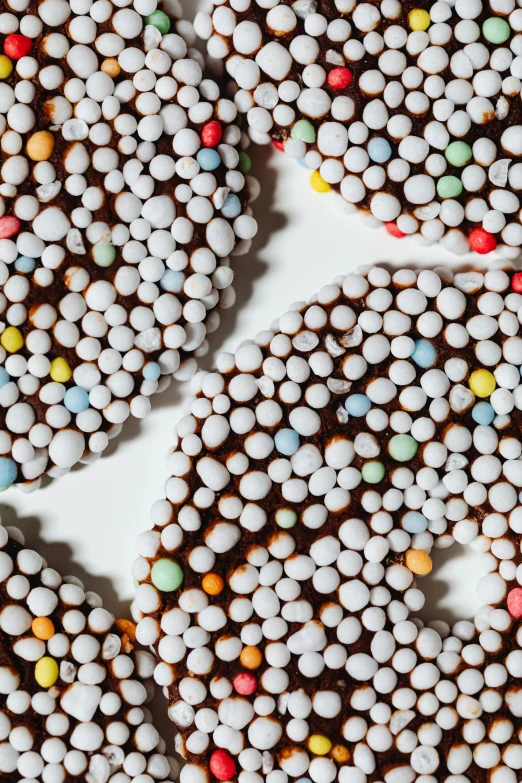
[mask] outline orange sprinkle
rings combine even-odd
[[[121,71],[121,68],[118,62],[115,58],[106,58],[102,63],[101,67],[101,71],[113,78],[118,77]]]
[[[136,642],[136,625],[130,621],[126,619],[118,619],[115,624],[120,631],[128,636],[131,642]]]
[[[48,131],[38,131],[29,138],[26,148],[27,154],[31,160],[38,161],[45,161],[49,159],[54,151],[55,141],[53,134]]]
[[[261,665],[263,658],[262,654],[258,648],[254,646],[247,646],[242,649],[240,656],[240,661],[241,665],[248,669],[256,669]]]
[[[31,627],[34,634],[37,638],[45,641],[50,639],[54,635],[55,631],[54,626],[51,620],[47,617],[37,617],[33,619]]]
[[[224,582],[222,578],[217,574],[213,573],[208,573],[203,577],[202,584],[203,589],[207,594],[212,595],[217,595],[223,590],[224,586]]]
[[[431,572],[432,568],[432,562],[427,552],[420,550],[411,550],[411,549],[406,552],[405,561],[407,568],[415,574],[420,575],[425,575]]]
[[[344,746],[340,745],[335,745],[331,751],[331,755],[334,760],[338,763],[342,764],[346,764],[350,759],[351,755],[349,749]]]
[[[124,633],[121,637],[121,648],[124,654],[129,654],[134,648],[133,644],[130,641],[128,635]]]

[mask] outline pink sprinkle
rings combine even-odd
[[[17,217],[11,216],[5,216],[0,219],[0,239],[7,239],[12,237],[16,235],[20,230],[21,225],[20,221]]]
[[[228,781],[232,779],[236,772],[236,764],[229,754],[225,751],[220,749],[213,752],[210,758],[210,770],[215,777],[220,781]]]
[[[511,590],[508,595],[507,600],[507,607],[509,612],[512,617],[517,618],[522,618],[522,588],[518,587]]]
[[[241,695],[251,695],[257,690],[257,680],[251,673],[244,672],[234,676],[233,682],[234,690]]]

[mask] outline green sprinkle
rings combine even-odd
[[[240,172],[244,174],[248,174],[250,170],[252,165],[251,160],[249,156],[246,152],[242,151],[239,154],[239,168]]]
[[[375,484],[379,483],[383,480],[385,473],[384,465],[378,461],[371,461],[364,464],[361,471],[363,480],[370,484]]]
[[[487,41],[494,44],[501,44],[507,41],[511,33],[511,29],[509,24],[506,20],[499,17],[490,17],[482,24],[482,32]]]
[[[151,570],[151,579],[154,586],[163,592],[170,592],[176,590],[181,584],[183,580],[183,572],[179,565],[174,561],[167,558],[163,558],[155,562]]]
[[[145,17],[145,21],[147,25],[151,25],[157,28],[162,35],[167,34],[170,30],[171,25],[169,17],[161,10],[156,10],[151,14]]]
[[[93,247],[92,251],[94,263],[100,267],[110,267],[116,259],[116,249],[113,245],[97,243]]]
[[[297,515],[293,510],[289,509],[279,509],[275,515],[275,520],[278,525],[282,528],[287,529],[294,527],[297,521]]]
[[[418,448],[418,443],[413,437],[407,434],[398,434],[391,438],[388,445],[388,449],[391,457],[399,462],[406,462],[412,459],[416,455]]]
[[[292,127],[291,136],[294,139],[300,140],[307,143],[313,143],[316,139],[316,134],[314,126],[306,119],[301,119]]]
[[[460,141],[456,141],[449,144],[445,151],[445,157],[451,165],[458,167],[463,167],[469,162],[472,156],[472,151],[470,146],[466,142]]]
[[[448,175],[441,178],[437,184],[437,192],[440,198],[446,199],[447,198],[457,198],[462,192],[463,188],[461,180],[457,177]]]

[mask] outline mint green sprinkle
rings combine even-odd
[[[390,439],[388,446],[389,453],[392,458],[399,462],[406,462],[412,459],[416,455],[418,448],[418,443],[413,437],[407,434],[397,434]]]
[[[307,143],[313,143],[316,139],[316,134],[314,126],[306,119],[301,119],[292,127],[291,136],[294,139],[300,140]]]
[[[460,141],[456,141],[449,144],[445,151],[445,157],[451,165],[458,167],[463,167],[469,162],[472,156],[472,151],[470,146],[466,142]]]
[[[240,172],[244,174],[248,174],[250,170],[252,165],[251,160],[249,156],[246,152],[242,151],[239,154],[239,161],[238,165]]]
[[[279,509],[275,515],[275,520],[278,525],[282,528],[287,529],[294,527],[297,521],[297,515],[293,510],[289,509]]]
[[[93,260],[97,266],[106,268],[111,266],[114,262],[116,258],[116,249],[113,245],[97,243],[93,246],[92,250]]]
[[[181,584],[183,580],[183,572],[179,565],[174,561],[167,558],[163,558],[155,562],[151,570],[151,579],[154,586],[159,590],[163,592],[170,592],[176,590]]]
[[[169,17],[161,10],[156,10],[151,14],[145,17],[146,25],[151,25],[157,28],[162,35],[167,34],[170,30],[171,25]]]
[[[384,465],[378,461],[371,461],[364,464],[361,471],[363,480],[370,484],[375,484],[379,483],[383,480],[385,473]]]
[[[501,44],[507,41],[511,33],[511,29],[509,24],[506,20],[499,17],[490,17],[484,21],[482,28],[482,32],[487,41],[494,44]]]
[[[447,198],[457,198],[462,192],[463,188],[461,180],[457,177],[448,175],[441,178],[437,184],[437,192],[440,198],[446,199]]]

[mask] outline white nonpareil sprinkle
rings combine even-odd
[[[39,487],[43,473],[60,476],[79,461],[89,462],[99,457],[130,415],[142,419],[150,412],[152,395],[165,390],[173,378],[189,379],[208,348],[207,336],[219,327],[220,309],[234,305],[230,256],[246,253],[258,228],[248,204],[258,195],[258,182],[249,176],[248,137],[238,129],[235,103],[221,95],[218,83],[205,76],[203,58],[192,46],[196,36],[175,2],[168,17],[155,0],[126,2],[46,0],[34,8],[23,0],[9,0],[0,16],[0,142],[0,404],[2,411],[0,487],[19,482],[28,492]]]
[[[152,528],[139,536],[133,573],[139,584],[133,609],[138,639],[156,651],[155,677],[170,700],[169,715],[179,731],[177,746],[188,762],[180,774],[184,783],[236,780],[269,783],[297,778],[318,783],[414,783],[468,783],[491,778],[492,783],[516,783],[522,755],[517,726],[522,710],[518,679],[522,674],[522,564],[519,541],[522,530],[521,393],[522,342],[518,317],[522,303],[520,276],[494,269],[485,273],[367,267],[322,288],[308,303],[300,303],[235,352],[220,355],[215,372],[199,372],[192,381],[194,394],[176,428],[176,441],[167,459],[169,474],[165,495],[151,507]],[[422,577],[431,570],[433,551],[450,547],[455,541],[481,553],[483,573],[476,587],[481,606],[473,620],[423,622],[418,615],[425,602]],[[370,25],[374,6],[368,6],[364,24]]]

